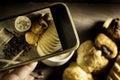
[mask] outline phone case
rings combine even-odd
[[[52,17],[51,11],[50,10],[48,5],[48,7],[38,10],[25,14],[19,15],[15,17],[1,21],[0,22],[0,69],[1,67],[0,71],[3,70],[9,69],[11,68],[20,66],[34,61],[38,61],[60,54],[65,53],[70,51],[70,52],[78,48],[79,42],[77,34],[75,30],[75,28],[73,28],[75,32],[77,41],[77,44],[71,49],[69,49],[65,51],[63,51],[60,39],[56,29],[54,21]],[[51,6],[54,5],[58,5],[56,4],[49,5]]]

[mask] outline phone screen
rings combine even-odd
[[[19,16],[2,21],[0,21],[0,67],[3,68],[13,65],[19,64],[25,62],[23,61],[28,61],[33,59],[38,58],[45,55],[54,53],[60,51],[64,50],[63,49],[56,27],[52,14],[50,8],[47,8],[40,10]]]
[[[73,23],[71,22],[73,22],[71,18],[70,20],[71,15],[68,13],[70,13],[67,8],[68,7],[63,6],[65,5],[57,4],[59,5],[55,5],[50,7],[54,20],[56,26],[59,36],[59,37],[61,41],[63,50],[71,49],[72,48],[79,44],[79,42],[77,38],[77,35],[74,33],[76,32],[74,28],[75,28]]]

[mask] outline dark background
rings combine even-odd
[[[91,3],[95,2],[106,3],[114,3],[118,2],[116,3],[120,2],[119,0],[9,0],[11,1],[7,0],[1,0],[0,2],[55,2],[59,1],[64,2],[83,2],[87,3],[85,2],[89,3],[87,2]]]
[[[101,28],[103,24],[106,19],[111,17],[112,18],[120,17],[120,0],[56,0],[56,1],[52,0],[23,0],[16,0],[15,2],[11,0],[10,1],[4,0],[4,1],[2,0],[0,3],[0,19],[8,18],[6,17],[17,15],[26,12],[41,8],[57,1],[63,1],[64,2],[68,5],[69,8],[78,33],[80,39],[80,43],[81,43],[86,40],[90,39],[94,39],[95,36],[100,32],[100,28]],[[69,62],[62,66],[56,67],[49,67],[41,63],[40,62],[36,69],[39,69],[44,72],[45,76],[45,79],[43,80],[62,80],[62,74],[64,70],[71,62],[76,60],[76,51],[75,54]],[[106,78],[102,79],[101,78],[107,75],[107,73],[105,74],[102,75],[104,76],[97,75],[99,76],[98,80],[103,80]]]

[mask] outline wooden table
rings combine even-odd
[[[73,19],[74,22],[78,33],[80,38],[80,41],[81,43],[88,39],[92,39],[97,35],[94,33],[99,32],[99,30],[105,20],[110,17],[114,18],[119,17],[120,17],[120,4],[115,3],[117,4],[109,3],[110,4],[102,3],[89,3],[91,4],[85,3],[77,3],[73,2],[75,3],[67,3],[68,6],[71,12]],[[30,11],[36,9],[38,9],[51,3],[44,2],[44,3],[33,2],[29,2],[27,3],[14,3],[8,4],[10,3],[5,3],[0,5],[0,19],[2,19],[9,16],[23,13],[24,12]],[[69,62],[62,66],[56,67],[50,67],[43,65],[45,64],[39,63],[37,67],[37,68],[41,68],[39,69],[44,72],[45,76],[45,79],[43,80],[62,80],[62,74],[65,68],[66,67],[73,61],[75,61],[76,55],[76,51],[75,54]]]

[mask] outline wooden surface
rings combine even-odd
[[[109,3],[111,4],[99,3],[101,4],[97,3],[90,3],[92,4],[84,3],[67,3],[68,6],[72,15],[73,19],[74,22],[78,33],[80,38],[80,42],[82,43],[84,41],[88,39],[93,39],[95,35],[96,37],[96,32],[97,32],[101,31],[99,30],[105,20],[110,17],[114,18],[119,17],[120,17],[120,4],[115,4]],[[22,3],[16,4],[18,3],[10,4],[9,3],[0,5],[0,19],[2,19],[9,16],[18,14],[28,11],[40,8],[49,4],[51,3],[42,3],[31,2],[27,3]],[[42,71],[43,71],[45,75],[45,79],[43,80],[63,80],[61,79],[62,77],[62,73],[64,69],[64,68],[68,66],[70,62],[75,61],[76,56],[76,52],[75,54],[70,61],[66,64],[62,66],[58,67],[50,67],[46,66],[41,63],[38,63],[40,64],[36,67],[38,68]]]
[[[84,38],[86,38],[82,35],[88,35],[86,30],[91,29],[91,27],[95,26],[97,22],[100,22],[105,20],[110,17],[114,18],[119,17],[120,17],[120,4],[115,3],[117,4],[108,3],[110,4],[104,3],[99,3],[101,4],[97,3],[77,3],[73,2],[75,3],[67,3],[68,6],[71,12],[73,19],[74,22],[78,32],[82,42],[83,40],[84,42]],[[30,2],[26,3],[0,3],[0,19],[2,19],[6,17],[14,15],[23,13],[29,11],[30,11],[41,8],[41,7],[46,6],[51,3],[44,2],[44,3],[33,2]]]

